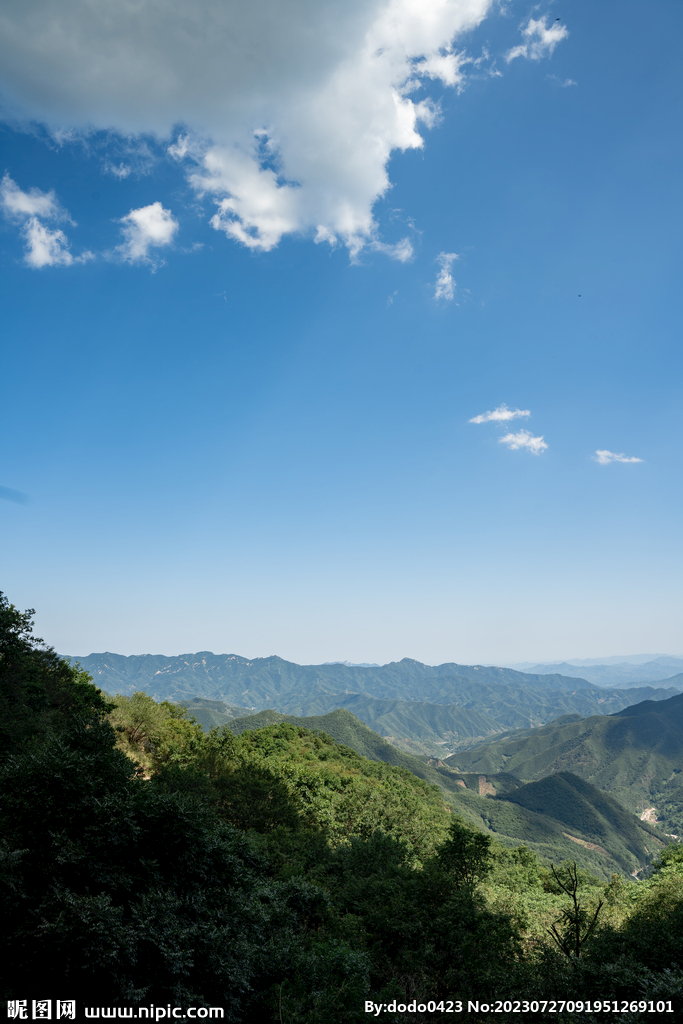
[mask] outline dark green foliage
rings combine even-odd
[[[65,729],[74,717],[89,717],[102,714],[110,707],[100,691],[92,683],[86,672],[62,659],[39,638],[32,636],[32,609],[21,612],[0,592],[0,757],[23,749],[31,742],[38,741],[49,733]]]
[[[327,912],[323,894],[303,882],[293,887],[264,879],[261,861],[242,833],[222,822],[193,798],[167,792],[136,777],[133,764],[114,747],[111,727],[101,725],[48,741],[40,751],[7,759],[1,774],[0,820],[8,851],[18,851],[4,872],[8,883],[3,906],[6,942],[0,960],[9,971],[1,984],[6,996],[25,989],[38,976],[49,990],[62,990],[67,983],[84,997],[96,992],[99,1001],[174,1001],[179,1004],[208,1002],[232,1007],[232,1019],[243,1020],[255,985],[267,992],[279,977],[264,958],[264,942],[278,941],[280,961],[300,957],[301,937]]]
[[[157,767],[154,777],[146,782],[132,760],[114,746],[117,733],[102,717],[110,708],[82,674],[39,646],[31,634],[30,613],[19,613],[5,602],[0,681],[8,697],[3,706],[3,729],[19,752],[9,754],[0,768],[0,912],[4,924],[0,941],[0,996],[9,999],[31,989],[37,977],[51,992],[67,989],[80,998],[111,1004],[145,1002],[225,1006],[227,1020],[257,1020],[270,1007],[272,990],[294,977],[306,992],[325,955],[306,956],[330,910],[325,893],[302,878],[278,881],[246,835],[216,815],[213,782],[235,761],[233,735],[203,734],[178,708],[153,706],[142,696],[117,713],[129,746],[143,749]],[[364,986],[368,966],[360,953],[348,961],[349,972]],[[338,1013],[348,1011],[348,999],[339,992]],[[202,776],[205,792],[196,784]]]
[[[256,807],[261,806],[267,812],[269,798],[275,807],[284,807],[282,800],[285,791],[301,826],[320,830],[335,844],[352,836],[367,836],[378,830],[403,840],[415,856],[422,858],[429,855],[446,832],[448,815],[439,789],[416,777],[402,767],[368,759],[323,733],[315,733],[301,726],[283,722],[259,730],[241,732],[235,747],[236,765],[221,781],[225,813],[240,813],[242,827],[249,827]],[[254,786],[254,800],[249,799]]]
[[[220,937],[222,920],[247,884],[248,866],[234,836],[222,835],[200,810],[178,798],[160,793],[134,777],[134,767],[114,746],[110,727],[100,726],[66,738],[49,740],[38,753],[11,757],[2,770],[0,812],[3,833],[10,848],[22,851],[20,888],[4,909],[12,946],[3,951],[2,963],[13,967],[2,988],[21,991],[35,977],[42,976],[47,987],[56,990],[68,981],[82,994],[98,991],[110,1000],[141,999],[167,993],[200,996],[202,981],[195,976],[188,988],[187,976],[203,939],[193,920],[199,910],[208,915],[209,929]],[[253,946],[259,907],[252,905],[240,924]],[[235,967],[237,987],[244,989],[249,973]],[[210,909],[205,900],[213,898],[218,909]],[[227,952],[231,935],[225,934]]]
[[[622,883],[608,887],[605,893],[605,910],[615,901],[628,908],[619,927],[612,924],[597,929],[584,948],[577,970],[572,971],[574,983],[581,985],[583,991],[598,999],[599,988],[609,985],[615,999],[672,1000],[676,1013],[666,1016],[673,1020],[680,1020],[683,1004],[683,874],[680,851],[679,847],[673,856],[662,856],[659,868],[650,880],[631,893]],[[632,1019],[646,1021],[653,1016],[646,1013]]]
[[[670,837],[679,840],[683,837],[683,776],[681,772],[676,772],[673,778],[668,780],[666,788],[657,796],[655,813],[658,830]]]
[[[561,772],[519,788],[506,798],[512,802],[561,822],[568,834],[604,851],[608,850],[621,869],[627,873],[646,862],[655,850],[661,848],[661,843],[656,841],[653,829],[640,823],[636,817],[624,809],[617,801],[571,773]]]
[[[439,852],[439,860],[442,866],[454,880],[457,889],[472,888],[487,874],[491,867],[491,837],[470,827],[458,816],[453,816],[449,829],[448,839]]]
[[[518,944],[511,922],[485,910],[470,886],[455,878],[450,859],[444,864],[441,853],[415,872],[408,849],[391,837],[376,832],[364,840],[356,838],[338,848],[313,871],[313,877],[329,890],[340,915],[338,926],[342,934],[368,952],[371,965],[371,988],[378,1001],[398,997],[399,1001],[439,999],[459,991],[495,991],[502,981],[502,966],[506,957],[514,956]]]
[[[284,828],[299,832],[304,826],[305,805],[294,794],[277,772],[265,765],[252,762],[238,767],[215,780],[222,814],[239,828],[266,833]]]
[[[678,845],[674,846],[670,846],[663,850],[657,859],[652,865],[653,874],[657,875],[661,874],[665,875],[674,874],[683,876],[683,846]]]

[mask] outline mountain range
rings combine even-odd
[[[592,686],[587,681],[575,676],[566,677],[556,673],[541,676],[511,669],[485,666],[468,666],[451,663],[429,666],[408,658],[381,666],[363,666],[338,663],[319,665],[299,665],[275,656],[250,660],[234,654],[217,655],[207,652],[169,657],[158,655],[124,656],[107,652],[69,659],[77,662],[93,676],[94,682],[110,692],[128,693],[141,689],[158,699],[178,700],[198,696],[259,708],[274,701],[317,694],[368,693],[376,697],[399,699],[419,699],[440,703],[468,682],[488,684],[514,683],[559,690],[573,690]]]
[[[584,717],[615,712],[641,699],[666,699],[673,692],[667,688],[605,689],[576,676],[522,672],[507,668],[445,664],[431,667],[409,658],[382,666],[360,666],[341,663],[304,667],[277,657],[250,660],[236,655],[213,655],[210,651],[170,658],[160,655],[124,656],[110,653],[96,654],[76,659],[104,691],[126,695],[142,689],[157,700],[168,700],[185,703],[203,724],[223,724],[240,714],[269,708],[295,716],[321,715],[340,707],[347,709],[393,743],[417,753],[435,754],[454,751],[511,729],[536,727],[568,714]]]
[[[663,796],[676,804],[683,761],[683,694],[664,688],[606,689],[577,676],[455,664],[428,666],[409,658],[382,666],[336,664],[301,666],[276,657],[253,659],[202,652],[180,657],[100,655],[77,659],[103,690],[124,695],[143,689],[157,700],[180,701],[205,728],[226,725],[236,733],[285,722],[326,733],[363,756],[398,766],[439,787],[446,801],[471,822],[513,845],[523,842],[549,860],[574,859],[607,878],[613,870],[637,872],[667,839],[661,827],[635,816],[632,811]]]

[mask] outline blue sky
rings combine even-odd
[[[493,663],[681,650],[681,363],[680,344],[681,4],[562,0],[536,5],[466,0],[253,3],[196,2],[191,25],[179,0],[169,0],[162,25],[158,6],[143,0],[133,24],[111,0],[10,4],[0,18],[0,132],[3,215],[0,230],[2,339],[0,497],[2,589],[16,605],[36,607],[39,632],[62,652],[179,653],[204,650],[314,662],[328,660]],[[520,415],[474,423],[470,420],[503,408]]]

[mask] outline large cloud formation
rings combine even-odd
[[[422,81],[435,78],[448,87],[460,84],[466,57],[455,48],[458,37],[482,22],[494,0],[249,0],[6,0],[0,11],[0,71],[5,117],[37,120],[55,129],[112,129],[122,134],[151,133],[170,140],[177,126],[185,128],[170,150],[177,159],[193,161],[190,177],[196,190],[215,199],[214,227],[254,249],[271,250],[286,232],[309,232],[319,241],[347,244],[352,253],[369,244],[380,247],[372,206],[389,188],[387,164],[392,151],[422,147],[419,126],[435,123],[434,105],[415,95]],[[405,241],[383,249],[399,259],[407,259],[411,249]]]

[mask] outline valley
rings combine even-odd
[[[440,790],[445,801],[475,828],[488,832],[511,848],[522,843],[547,862],[571,859],[600,877],[609,879],[613,873],[637,874],[666,843],[658,828],[626,811],[616,800],[569,772],[553,773],[540,782],[525,783],[511,772],[475,772],[458,771],[445,762],[414,756],[389,744],[344,708],[322,716],[296,717],[269,711],[231,720],[226,726],[237,736],[286,723],[328,736],[364,757],[402,768]]]

